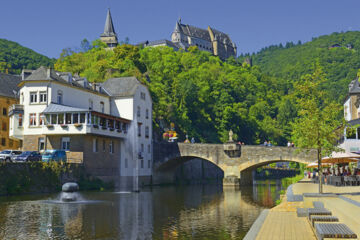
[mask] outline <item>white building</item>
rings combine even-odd
[[[23,140],[23,150],[33,150],[60,149],[67,150],[68,162],[79,162],[83,163],[88,173],[105,180],[114,180],[117,184],[130,186],[134,183],[133,179],[139,179],[139,184],[146,184],[151,181],[152,167],[152,101],[148,89],[134,77],[116,78],[110,79],[102,84],[89,83],[85,78],[75,78],[69,73],[62,73],[43,67],[33,71],[23,71],[20,85],[20,104],[14,105],[9,109],[10,121],[10,130],[9,134],[11,138]]]

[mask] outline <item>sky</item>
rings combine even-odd
[[[128,37],[133,44],[147,40],[169,39],[178,18],[181,17],[182,23],[204,28],[210,26],[228,34],[238,47],[238,54],[257,52],[262,48],[270,45],[300,40],[304,42],[309,41],[314,37],[344,31],[360,31],[360,19],[357,14],[360,7],[360,0],[275,0],[271,1],[267,0],[184,0],[180,1],[166,0],[9,0],[0,0],[0,37],[19,43],[49,57],[58,58],[63,48],[75,48],[80,46],[80,42],[85,38],[92,41],[98,38],[103,31],[106,16],[107,8],[110,7],[116,32],[120,41]]]

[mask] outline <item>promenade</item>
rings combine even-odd
[[[323,202],[325,207],[331,211],[333,215],[338,217],[340,222],[345,224],[359,236],[360,236],[360,186],[347,186],[337,187],[328,185],[324,185],[324,193],[334,193],[334,195],[323,197],[304,197],[304,200],[299,202],[288,202],[286,195],[281,204],[269,210],[266,217],[261,223],[256,223],[261,225],[258,229],[257,233],[250,236],[246,239],[269,240],[273,239],[282,240],[298,240],[305,239],[309,240],[316,239],[315,235],[307,219],[303,217],[297,217],[296,210],[299,207],[311,208],[313,200]],[[306,193],[318,193],[318,185],[305,180],[297,183],[292,186],[292,192],[296,195]]]

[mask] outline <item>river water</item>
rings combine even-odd
[[[241,191],[216,185],[198,185],[179,187],[156,187],[145,189],[139,193],[117,192],[85,192],[81,193],[84,200],[81,204],[63,204],[55,203],[49,200],[58,198],[58,194],[50,195],[40,195],[0,198],[0,239],[123,239],[127,240],[146,239],[234,239],[242,239],[263,209],[273,207],[281,189],[281,181],[261,181],[251,187],[242,187]]]

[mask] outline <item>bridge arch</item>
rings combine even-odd
[[[200,158],[211,162],[224,171],[224,178],[230,177],[233,179],[238,179],[234,182],[230,180],[229,184],[237,184],[242,179],[252,179],[250,176],[252,169],[275,162],[296,162],[308,164],[316,160],[317,156],[316,150],[303,151],[299,151],[295,148],[284,147],[274,146],[276,147],[254,146],[248,145],[240,146],[235,143],[215,144],[197,144],[175,143],[162,143],[154,146],[154,180],[158,172],[170,174],[170,171],[166,171],[167,169],[171,169],[171,167],[194,158]]]

